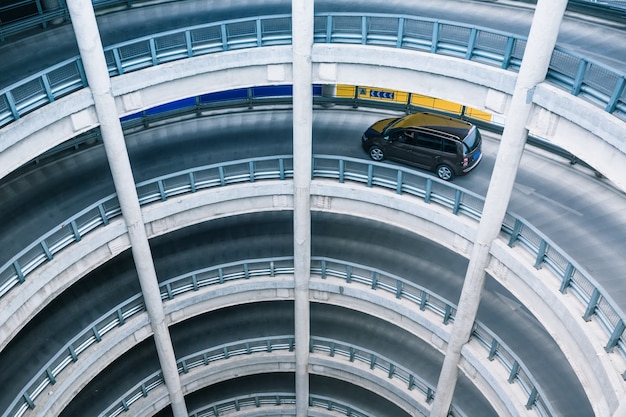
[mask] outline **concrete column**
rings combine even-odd
[[[128,229],[132,252],[149,318],[164,379],[168,390],[174,417],[184,417],[188,416],[176,363],[173,347],[166,322],[155,270],[142,216],[131,167],[111,87],[104,54],[93,8],[90,0],[66,0],[85,72],[94,100],[105,149],[122,213]]]
[[[485,279],[485,272],[489,259],[489,252],[492,242],[498,236],[512,192],[517,172],[528,134],[526,126],[532,107],[532,96],[536,85],[544,80],[568,0],[538,0],[524,55],[509,109],[490,184],[487,193],[482,217],[478,229],[452,330],[431,411],[431,417],[444,417],[448,414],[457,380],[462,347],[469,341],[476,316]]]
[[[310,328],[309,282],[310,276],[311,241],[310,189],[312,162],[312,76],[311,57],[313,41],[313,0],[292,0],[293,93],[293,142],[294,164],[294,233],[295,317],[296,374],[295,379],[296,403],[296,417],[304,417],[308,416],[309,390],[309,377],[308,373]]]

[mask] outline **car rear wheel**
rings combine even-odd
[[[380,161],[384,159],[384,154],[383,150],[379,147],[378,146],[374,146],[370,148],[369,153],[370,157],[375,161]]]
[[[445,164],[441,164],[443,165],[439,165],[436,169],[437,176],[441,179],[447,181],[449,181],[453,179],[455,175],[454,172],[451,167]]]

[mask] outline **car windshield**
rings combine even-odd
[[[480,139],[480,134],[477,128],[473,127],[469,132],[469,133],[463,140],[464,145],[466,154],[471,152],[477,148],[480,144],[481,140]]]
[[[387,133],[397,124],[401,121],[402,121],[402,118],[397,118],[399,119],[392,120],[383,130],[383,132]]]

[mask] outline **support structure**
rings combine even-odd
[[[311,58],[313,41],[313,0],[292,0],[293,96],[293,149],[294,171],[294,265],[295,287],[294,304],[296,360],[295,382],[296,402],[296,417],[304,417],[308,416],[309,392],[309,376],[308,372],[310,329],[310,314],[309,287],[311,256],[311,232],[310,191],[312,160],[312,72]]]
[[[532,107],[532,97],[535,86],[544,81],[568,0],[538,0],[522,62],[508,112],[490,184],[486,196],[483,212],[472,251],[451,333],[431,410],[431,417],[447,417],[457,381],[462,348],[469,340],[475,320],[485,279],[491,245],[498,236],[512,192],[517,172],[528,134],[526,126]]]
[[[92,93],[106,153],[123,217],[127,227],[133,256],[146,308],[153,333],[162,372],[168,391],[174,417],[184,417],[188,416],[169,330],[167,326],[156,273],[142,216],[131,167],[123,133],[111,89],[111,85],[101,41],[91,0],[66,0],[78,45],[87,80]]]

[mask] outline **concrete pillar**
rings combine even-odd
[[[111,87],[104,54],[93,8],[90,0],[66,0],[88,83],[92,92],[106,153],[123,216],[126,223],[131,244],[131,248],[152,330],[163,375],[169,394],[174,417],[184,417],[188,416],[176,363],[173,347],[166,322],[155,270],[142,216],[131,167]]]
[[[310,329],[309,283],[310,275],[311,241],[310,188],[312,163],[312,74],[311,57],[313,41],[313,0],[292,0],[293,98],[293,142],[294,164],[294,255],[295,299],[294,303],[296,360],[295,384],[296,398],[296,417],[304,417],[308,416],[309,391],[309,377],[308,372]]]
[[[479,225],[452,330],[431,410],[431,417],[444,417],[448,414],[457,380],[462,347],[468,342],[476,316],[485,279],[485,272],[489,259],[489,251],[493,241],[499,234],[513,188],[518,168],[528,133],[526,126],[532,107],[532,96],[535,86],[544,80],[568,0],[538,0],[524,55],[509,109],[490,184],[487,193],[482,217]]]

